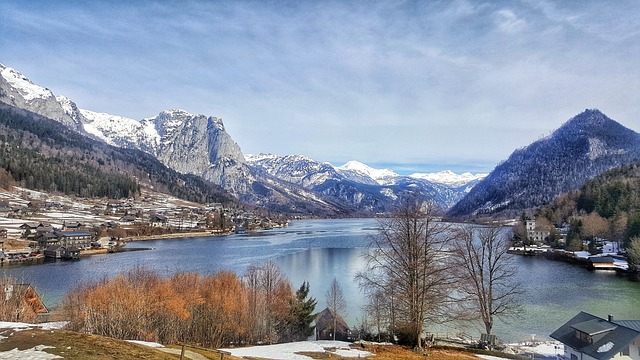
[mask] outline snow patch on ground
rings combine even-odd
[[[54,348],[54,347],[42,345],[38,345],[30,349],[22,350],[14,349],[0,353],[0,359],[15,360],[13,359],[36,360],[63,359],[63,357],[56,355],[47,353],[42,350],[49,348]]]
[[[50,330],[61,329],[68,324],[68,321],[60,321],[58,322],[50,322],[37,324],[33,324],[17,322],[0,322],[0,329],[13,329],[17,331],[33,329],[34,328],[40,328],[44,330]]]
[[[136,340],[125,340],[125,341],[136,344],[143,345],[148,347],[157,348],[162,348],[165,346],[161,344],[156,342],[151,342]]]
[[[302,352],[314,352],[323,353],[328,352],[343,357],[350,357],[355,358],[372,356],[372,353],[360,350],[350,348],[351,343],[338,341],[305,341],[301,342],[296,342],[272,345],[257,346],[241,348],[223,349],[219,350],[230,352],[233,356],[242,357],[253,357],[278,360],[306,360],[311,358],[307,356],[296,354]]]

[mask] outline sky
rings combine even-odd
[[[597,108],[626,127],[640,131],[640,1],[548,1],[544,0],[502,1],[241,1],[0,1],[0,63],[19,70],[29,79],[75,101],[80,108],[142,120],[170,107],[222,118],[227,131],[245,153],[299,154],[338,165],[354,159],[375,167],[386,167],[402,174],[445,170],[487,172],[513,152],[546,135],[586,108]]]

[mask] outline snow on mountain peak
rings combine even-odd
[[[259,154],[244,154],[245,160],[245,161],[249,163],[256,162],[263,160],[271,160],[276,159],[279,157],[278,155],[261,153]]]
[[[412,178],[426,180],[434,183],[438,183],[453,187],[459,187],[465,185],[470,182],[483,179],[489,174],[483,173],[474,174],[467,172],[461,174],[457,174],[450,170],[445,170],[440,172],[434,173],[415,173],[408,176]]]
[[[400,176],[398,174],[388,169],[375,169],[365,164],[355,160],[351,160],[336,169],[344,171],[352,171],[357,173],[363,175],[367,176],[373,179],[377,182],[382,185],[387,184],[389,179],[396,178]]]
[[[1,69],[0,74],[4,79],[21,94],[25,101],[29,102],[38,99],[44,99],[53,97],[53,93],[48,89],[35,84],[18,71],[12,68],[2,65],[0,68]]]

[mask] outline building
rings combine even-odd
[[[528,240],[533,243],[540,242],[544,242],[546,238],[550,235],[550,230],[537,224],[536,225],[536,220],[531,220],[527,219],[525,223],[526,227],[527,235]]]
[[[580,313],[552,333],[550,337],[564,343],[564,359],[571,360],[597,360],[620,359],[640,360],[640,320],[627,320],[617,321],[610,315],[606,320],[584,312]]]
[[[333,312],[326,307],[322,312],[319,313],[316,322],[316,340],[334,340],[334,317],[335,319],[335,340],[344,341],[353,341],[352,333],[344,319],[340,315],[334,316]]]
[[[49,311],[40,297],[30,284],[15,284],[8,282],[4,282],[3,286],[0,286],[0,298],[3,299],[3,311],[8,310],[12,321],[21,322],[39,322],[46,321],[49,314]]]

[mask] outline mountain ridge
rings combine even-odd
[[[432,198],[443,208],[449,208],[460,196],[459,191],[421,179],[408,179],[385,169],[374,169],[358,162],[344,165],[342,169],[301,156],[289,156],[284,163],[278,157],[280,172],[254,166],[249,166],[239,146],[226,131],[221,118],[190,113],[180,109],[163,110],[157,115],[140,121],[120,116],[79,109],[74,102],[63,96],[56,96],[48,89],[35,84],[16,70],[0,65],[0,101],[17,108],[24,109],[57,121],[77,132],[117,147],[141,150],[155,157],[167,166],[181,173],[199,176],[220,186],[241,200],[275,209],[288,209],[297,212],[299,208],[305,213],[329,214],[370,213],[390,210],[400,195],[411,193]]]
[[[454,217],[484,214],[493,214],[506,211],[518,211],[538,206],[551,201],[556,195],[579,188],[588,180],[610,169],[628,164],[640,158],[640,135],[609,118],[597,109],[587,109],[581,113],[571,118],[550,135],[512,153],[509,158],[501,163],[483,180],[479,183],[459,202],[449,210],[449,215]]]

